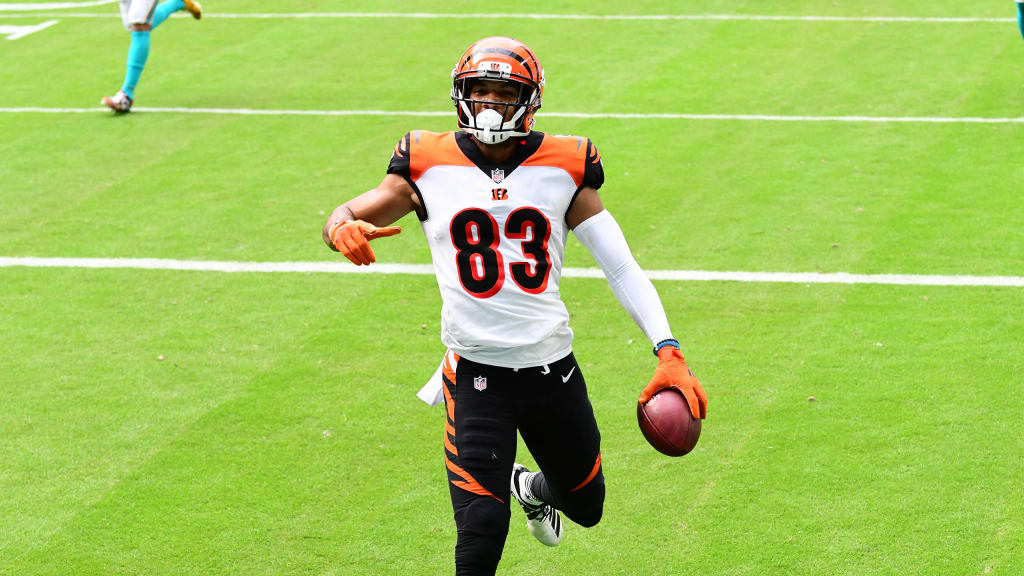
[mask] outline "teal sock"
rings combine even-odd
[[[160,3],[155,9],[151,25],[151,29],[154,30],[173,13],[184,9],[184,0],[167,0]]]
[[[134,100],[134,90],[138,82],[148,57],[150,42],[150,31],[144,31],[132,30],[132,40],[128,55],[126,75],[123,83],[122,91]]]
[[[1018,3],[1018,22],[1019,26],[1022,36],[1024,36],[1024,3]]]

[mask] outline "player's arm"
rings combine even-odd
[[[402,230],[398,226],[389,226],[410,212],[420,210],[419,202],[412,187],[406,179],[396,174],[388,174],[378,186],[344,203],[333,210],[322,228],[322,238],[331,249],[340,252],[356,265],[367,265],[375,261],[375,256],[369,245],[369,240],[396,234]]]
[[[566,215],[566,222],[598,263],[618,300],[650,340],[659,361],[654,377],[641,393],[639,403],[644,404],[659,390],[673,386],[682,392],[695,418],[705,418],[707,402],[706,393],[685,362],[678,341],[673,338],[663,306],[654,286],[633,257],[620,227],[610,213],[605,210],[595,188],[583,187]]]

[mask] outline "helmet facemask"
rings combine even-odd
[[[523,137],[528,135],[534,123],[533,113],[541,107],[541,93],[543,77],[539,85],[529,78],[513,74],[507,64],[499,62],[482,62],[478,69],[458,73],[454,69],[451,97],[457,111],[459,129],[472,135],[484,144],[497,144],[513,137]],[[515,85],[519,91],[515,102],[475,100],[470,97],[472,86],[475,80],[489,80],[505,82]],[[483,109],[479,114],[472,114],[477,104],[486,104],[492,107]]]

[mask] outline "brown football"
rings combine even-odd
[[[698,442],[701,430],[701,420],[693,418],[684,396],[675,388],[667,388],[656,393],[646,404],[638,404],[637,415],[639,426],[646,440],[661,453],[671,456],[681,456],[690,452]]]

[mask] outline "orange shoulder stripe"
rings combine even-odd
[[[472,162],[460,150],[455,139],[455,132],[438,133],[420,130],[410,132],[410,177],[415,183],[430,167],[442,165],[473,166]]]
[[[585,170],[586,155],[588,151],[588,141],[586,137],[568,136],[554,136],[546,134],[538,150],[522,163],[523,166],[548,166],[562,168],[568,172],[578,187],[582,184]]]

